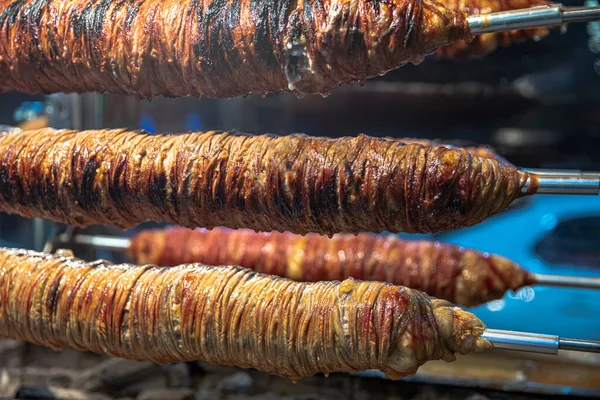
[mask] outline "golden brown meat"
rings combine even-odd
[[[535,282],[534,275],[504,257],[480,252],[449,244],[427,241],[407,241],[391,235],[361,234],[357,235],[337,234],[330,238],[314,234],[300,235],[279,232],[259,233],[247,229],[233,230],[222,228],[189,230],[185,228],[174,227],[164,230],[160,229],[143,231],[132,238],[128,254],[135,263],[168,266],[197,262],[210,265],[236,265],[263,273],[277,275],[299,281],[321,281],[342,280],[349,278],[372,281],[385,281],[398,285],[403,285],[464,306],[473,306],[502,297],[508,289],[515,290]]]
[[[479,319],[443,300],[434,299],[417,291],[384,283],[362,282],[350,279],[340,282],[300,283],[277,277],[263,275],[237,267],[209,267],[197,264],[170,268],[148,266],[114,265],[101,261],[87,263],[77,259],[14,249],[0,249],[0,337],[20,339],[57,349],[68,346],[118,357],[162,363],[201,360],[212,363],[256,369],[295,380],[318,373],[345,372],[379,369],[394,379],[413,374],[427,360],[454,360],[455,354],[481,350],[492,345],[481,336],[485,327]]]
[[[502,210],[522,195],[535,193],[538,181],[536,176],[488,159],[475,157],[463,150],[403,143],[364,136],[333,139],[294,135],[282,137],[271,135],[255,136],[238,132],[215,132],[157,136],[126,130],[73,131],[45,129],[37,131],[0,135],[0,210],[28,217],[45,218],[76,226],[109,223],[126,229],[145,221],[167,221],[186,227],[214,227],[247,228],[259,231],[289,231],[302,234],[311,232],[323,234],[373,232],[434,232],[473,225]]]
[[[464,151],[465,150],[471,154],[478,157],[494,159],[500,163],[514,167],[514,165],[498,154],[496,152],[494,149],[488,146],[470,146],[468,147],[464,147]],[[414,138],[400,138],[386,137],[387,140],[395,140],[403,143],[410,144],[421,144],[424,146],[444,146],[450,148],[459,148],[456,146],[442,143],[439,139],[430,140],[432,139]]]
[[[328,93],[337,85],[360,81],[383,74],[408,62],[419,62],[424,56],[453,41],[471,38],[465,13],[449,10],[433,0],[298,0],[143,0],[132,2],[109,0],[0,0],[0,92],[14,90],[27,93],[76,92],[107,92],[151,98],[161,95],[171,97],[188,95],[227,98],[251,94],[290,91],[298,93]]]
[[[455,59],[465,59],[478,56],[484,56],[496,50],[499,46],[503,47],[507,47],[514,43],[519,43],[531,39],[539,40],[549,34],[548,28],[534,28],[536,29],[519,30],[507,32],[482,34],[475,37],[471,42],[463,40],[457,41],[447,46],[441,47],[436,54],[438,57]],[[450,9],[466,12],[468,14],[481,14],[519,9],[554,4],[550,1],[542,0],[444,0],[439,2]]]

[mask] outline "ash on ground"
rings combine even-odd
[[[127,400],[259,400],[367,400],[371,399],[384,400],[535,400],[543,397],[495,392],[403,382],[394,382],[380,379],[364,378],[342,374],[333,374],[327,378],[320,376],[306,378],[295,384],[282,378],[255,371],[211,365],[199,362],[170,364],[161,366],[150,362],[139,362],[120,359],[69,349],[59,352],[18,341],[0,340],[0,399],[57,400],[110,400],[114,399]]]

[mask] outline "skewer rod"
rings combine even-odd
[[[584,171],[573,169],[574,170],[562,169],[525,169],[525,171],[533,173],[540,176],[548,176],[546,175],[555,176],[581,176],[596,177],[600,176],[600,171]]]
[[[527,333],[523,332],[507,331],[491,329],[487,329],[482,336],[493,344],[495,349],[499,349],[528,352],[532,353],[558,355],[558,336]]]
[[[584,195],[596,195],[600,194],[600,176],[586,175],[560,175],[539,175],[539,185],[537,193],[540,194],[561,194]],[[523,192],[527,192],[529,187],[529,180],[523,188]]]
[[[553,335],[538,334],[522,332],[488,329],[484,332],[483,337],[490,341],[496,349],[500,349],[542,354],[558,355],[558,349],[583,352],[600,353],[600,342],[596,341],[573,339],[566,339]]]
[[[587,289],[600,289],[600,278],[588,277],[582,277],[564,276],[554,275],[536,274],[535,277],[536,283],[543,286],[560,287],[578,288]]]
[[[549,6],[541,6],[515,10],[476,15],[472,15],[467,18],[472,34],[476,34],[511,31],[513,30],[560,26],[567,23],[576,22],[583,22],[600,20],[600,7],[565,7],[558,4]]]
[[[600,19],[600,7],[586,7],[582,8],[572,7],[565,7],[563,10],[563,23],[578,22],[583,22]]]
[[[562,5],[555,5],[553,6],[545,6],[528,8],[509,11],[492,13],[488,14],[472,15],[467,18],[472,34],[478,34],[496,32],[500,32],[540,27],[557,26],[563,24]]]
[[[87,235],[79,234],[72,237],[72,243],[83,245],[91,246],[96,248],[100,248],[113,251],[124,251],[128,249],[130,245],[130,240],[127,238],[106,236],[94,235]]]
[[[559,338],[559,349],[568,350],[579,351],[583,351],[593,353],[600,353],[600,342],[592,341],[588,341],[573,339],[563,339]]]

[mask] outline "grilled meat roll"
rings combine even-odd
[[[256,369],[295,380],[321,372],[354,372],[378,368],[394,380],[412,374],[426,361],[439,359],[453,361],[455,354],[481,350],[492,346],[481,335],[486,327],[479,319],[443,300],[434,299],[421,292],[385,283],[362,282],[349,279],[342,282],[300,283],[278,277],[263,275],[238,267],[210,267],[197,264],[168,268],[148,266],[114,265],[101,261],[89,263],[73,258],[5,248],[0,250],[0,336],[24,340],[57,349],[68,346],[118,357],[162,363],[201,360],[212,363]]]
[[[448,9],[433,0],[396,0],[385,2],[374,0],[300,0],[247,0],[231,1],[209,0],[142,0],[134,2],[103,0],[0,0],[0,92],[14,90],[26,93],[79,92],[107,92],[151,98],[161,95],[171,97],[192,95],[222,98],[293,90],[296,94],[328,93],[337,85],[355,82],[383,74],[408,62],[420,62],[424,56],[455,40],[471,40],[471,35],[465,13]]]
[[[342,280],[349,278],[372,281],[384,281],[413,288],[460,305],[473,306],[502,297],[508,289],[515,290],[535,282],[534,275],[504,257],[483,253],[458,246],[429,241],[407,241],[391,235],[361,234],[357,235],[337,234],[330,238],[314,234],[300,235],[279,232],[259,233],[247,229],[235,230],[224,228],[190,230],[185,228],[175,227],[167,229],[146,230],[133,237],[127,254],[135,263],[171,266],[196,262],[211,265],[236,265],[266,274],[277,275],[299,281],[321,281]]]
[[[492,33],[482,34],[474,37],[472,41],[459,40],[450,45],[442,47],[436,51],[436,55],[441,58],[459,59],[466,59],[480,56],[484,56],[494,51],[499,47],[507,47],[514,43],[519,43],[531,39],[538,40],[549,34],[549,29],[544,27],[532,29],[524,29],[507,32]],[[470,15],[506,11],[553,4],[552,2],[544,0],[444,0],[440,2],[447,8],[465,12]]]
[[[364,135],[334,139],[294,135],[287,136],[261,135],[255,136],[234,131],[164,135],[153,135],[127,130],[80,131],[44,129],[36,131],[0,135],[0,210],[28,217],[44,218],[80,227],[96,224],[111,224],[127,229],[146,221],[166,221],[187,227],[214,227],[247,228],[259,231],[289,231],[301,234],[312,232],[330,235],[340,232],[433,232],[472,225],[505,208],[518,197],[535,192],[538,179],[535,175],[483,158],[475,157],[463,150],[440,146],[432,147],[373,138]]]

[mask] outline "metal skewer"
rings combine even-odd
[[[600,289],[600,278],[590,277],[583,277],[563,276],[557,275],[535,274],[536,284],[544,286],[557,287],[563,287],[587,289]]]
[[[65,244],[71,243],[81,245],[113,251],[125,251],[130,247],[130,242],[129,238],[108,236],[94,235],[77,234],[70,237],[63,237],[61,234],[58,238],[58,242]]]
[[[600,194],[600,175],[594,175],[591,173],[583,173],[577,174],[572,173],[562,174],[557,173],[553,175],[549,173],[538,175],[539,179],[537,194],[549,194],[594,195]],[[523,188],[524,194],[528,191],[530,183],[529,179]]]
[[[533,173],[540,176],[579,176],[596,177],[600,177],[600,171],[583,171],[575,169],[571,170],[555,169],[524,169],[525,171]]]
[[[513,30],[560,26],[572,22],[584,22],[600,20],[600,7],[566,7],[559,4],[555,5],[534,7],[516,10],[468,16],[467,20],[472,33],[476,34],[511,31]]]
[[[600,341],[559,338],[559,336],[500,330],[491,329],[487,329],[482,336],[488,340],[493,344],[495,349],[499,349],[528,352],[533,353],[557,355],[559,349],[583,352],[600,353]]]

